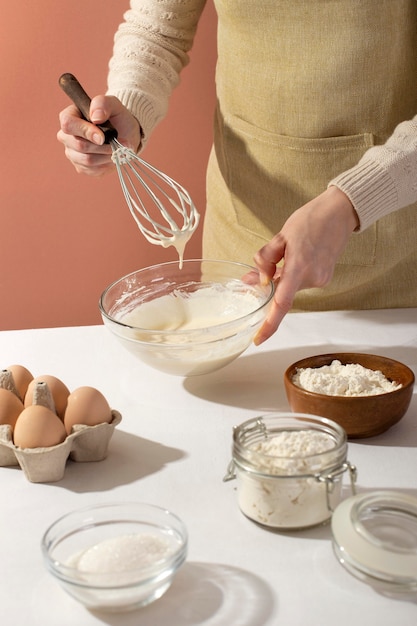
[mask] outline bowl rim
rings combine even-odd
[[[156,264],[135,270],[111,282],[103,291],[99,299],[99,309],[102,316],[111,323],[119,327],[139,332],[146,336],[147,334],[151,335],[157,333],[162,337],[172,335],[174,331],[176,336],[182,337],[193,334],[198,330],[201,332],[205,330],[216,329],[225,329],[252,316],[270,304],[275,292],[275,285],[272,279],[269,279],[267,284],[262,284],[263,288],[269,286],[269,292],[262,303],[248,313],[230,320],[201,329],[191,329],[165,330],[144,328],[131,325],[116,319],[106,311],[103,302],[108,292],[117,284],[139,273],[168,266],[174,266],[179,264],[178,260]],[[194,258],[183,260],[183,266],[193,263],[211,263],[227,265],[231,265],[243,268],[247,273],[254,272],[260,276],[260,271],[254,266],[240,262],[214,259],[204,259]],[[138,343],[155,346],[155,342],[150,342],[140,339],[124,337]],[[166,345],[170,347],[177,345],[172,342]],[[214,342],[219,339],[213,339]]]
[[[41,551],[48,569],[56,577],[63,582],[80,587],[99,590],[110,589],[118,589],[145,585],[149,580],[163,572],[168,568],[172,567],[174,571],[185,561],[188,548],[188,531],[182,519],[176,514],[164,507],[145,502],[127,500],[129,501],[117,501],[93,504],[71,510],[55,519],[44,532],[41,539]],[[179,528],[178,532],[181,538],[181,543],[175,551],[155,564],[131,570],[133,582],[129,583],[124,582],[119,585],[99,582],[100,574],[90,574],[95,578],[94,582],[79,578],[77,568],[67,564],[52,557],[50,553],[50,546],[59,544],[62,539],[97,525],[103,526],[109,524],[124,522],[132,523],[141,520],[135,519],[133,513],[130,517],[126,515],[122,518],[96,522],[88,520],[78,524],[77,528],[61,533],[48,544],[48,538],[50,534],[59,524],[72,516],[92,513],[96,510],[112,509],[116,511],[118,507],[130,507],[144,507],[148,510],[167,515],[167,520],[172,519]],[[133,578],[139,573],[145,577],[138,581]],[[166,528],[170,529],[171,525],[167,523]],[[103,574],[107,576],[108,572]]]
[[[346,402],[350,403],[361,401],[374,401],[402,393],[415,385],[415,376],[412,369],[402,362],[383,355],[379,355],[374,353],[356,352],[336,352],[334,353],[325,353],[317,354],[305,357],[296,361],[286,368],[284,375],[284,382],[307,397],[309,396],[333,401]],[[328,358],[329,360],[340,359],[341,356],[348,357],[376,357],[382,360],[401,367],[408,376],[409,380],[397,389],[378,394],[371,395],[353,396],[333,395],[306,390],[293,382],[291,374],[295,372],[297,368],[301,368],[306,361],[317,358]],[[307,367],[315,368],[311,365]]]

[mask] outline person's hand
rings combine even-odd
[[[260,273],[262,282],[267,282],[272,278],[277,286],[272,303],[266,319],[254,339],[255,345],[259,345],[273,334],[291,307],[297,291],[307,288],[323,287],[329,283],[333,275],[336,262],[346,245],[352,232],[359,226],[358,216],[347,196],[336,187],[331,186],[319,196],[297,210],[289,217],[278,234],[257,252],[254,258],[255,263]],[[282,259],[284,264],[276,266]]]
[[[83,119],[77,107],[73,104],[67,107],[59,114],[60,128],[57,134],[57,138],[65,146],[65,155],[73,164],[77,172],[95,176],[99,176],[114,169],[114,165],[111,159],[112,150],[110,145],[104,143],[104,133],[94,124],[102,124],[109,119],[118,132],[118,140],[127,147],[135,151],[139,148],[141,140],[139,123],[126,107],[114,96],[96,96],[91,100],[90,115],[91,123]]]

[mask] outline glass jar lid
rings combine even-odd
[[[417,499],[409,494],[392,491],[380,491],[353,496],[347,499],[338,506],[333,514],[332,521],[333,544],[336,556],[344,567],[353,575],[385,591],[402,591],[413,592],[417,591]]]

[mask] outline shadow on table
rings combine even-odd
[[[252,573],[239,568],[221,564],[189,562],[180,569],[171,587],[162,598],[146,607],[130,613],[108,614],[96,612],[93,614],[107,625],[114,626],[194,626],[230,626],[237,623],[241,626],[262,626],[267,623],[273,613],[274,601],[272,590],[264,581]]]
[[[186,378],[183,383],[185,390],[195,396],[217,404],[232,406],[257,411],[261,414],[273,411],[280,412],[289,410],[283,379],[284,373],[288,366],[302,358],[315,354],[331,353],[336,351],[376,353],[407,363],[417,363],[417,347],[409,346],[391,347],[372,349],[367,346],[337,345],[323,344],[314,346],[307,346],[246,355],[244,354],[227,366],[211,374]],[[417,420],[417,393],[415,389],[409,409],[405,417],[388,431],[377,437],[353,441],[373,445],[417,447],[417,428],[413,427],[412,422]]]
[[[107,458],[100,462],[82,463],[67,461],[64,478],[55,485],[80,493],[92,491],[109,491],[120,485],[125,485],[160,471],[167,465],[182,459],[185,455],[185,451],[163,445],[157,442],[115,429],[109,445],[109,453]]]

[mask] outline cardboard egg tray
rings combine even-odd
[[[107,455],[109,443],[115,428],[121,421],[121,415],[117,410],[112,410],[112,422],[104,423],[93,426],[75,425],[70,433],[62,443],[55,446],[29,449],[22,449],[13,444],[11,427],[7,425],[0,425],[0,466],[20,466],[29,482],[57,482],[63,478],[68,458],[76,462],[91,462],[103,460]]]

